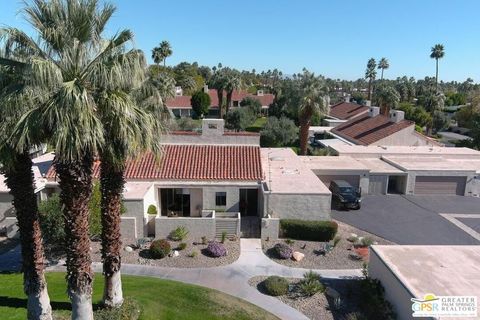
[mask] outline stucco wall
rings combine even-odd
[[[262,218],[261,225],[261,238],[265,240],[265,239],[274,240],[278,239],[279,233],[280,223],[280,219],[276,218]]]
[[[157,212],[159,212],[158,202],[157,201],[158,197],[155,186],[152,183],[152,185],[147,191],[144,196],[143,201],[143,211],[144,217],[147,217],[147,211],[149,206],[154,204],[157,208]]]
[[[136,233],[138,238],[148,237],[147,227],[145,223],[144,216],[145,216],[144,211],[144,204],[142,200],[124,200],[124,204],[126,211],[121,217],[134,217],[136,220]]]
[[[412,319],[412,312],[411,308],[412,304],[410,300],[412,297],[408,290],[405,288],[392,272],[383,262],[375,252],[374,250],[370,249],[370,255],[368,267],[368,273],[371,278],[379,280],[385,289],[385,298],[392,304],[397,315],[397,320],[408,320]]]
[[[459,171],[409,171],[407,176],[406,187],[406,194],[410,195],[414,194],[415,186],[416,176],[435,176],[439,177],[444,176],[455,176],[466,177],[465,193],[463,194],[466,196],[472,196],[474,192],[474,188],[478,188],[474,181],[475,174],[473,172]]]
[[[265,193],[265,205],[268,213],[272,214],[274,218],[291,219],[316,220],[331,220],[331,194],[295,194],[271,193],[273,194]]]
[[[133,241],[137,239],[138,238],[137,234],[136,225],[136,218],[134,217],[121,217],[120,229],[123,243],[127,245],[129,241]]]
[[[426,138],[423,138],[422,136],[415,133],[414,126],[411,126],[394,133],[387,137],[377,141],[371,145],[397,146],[434,146],[432,145],[438,146],[434,144]]]
[[[203,193],[201,188],[190,188],[190,214],[192,217],[201,216],[201,212],[203,208]]]
[[[220,210],[224,210],[228,212],[239,212],[239,204],[240,188],[236,186],[204,186],[203,189],[203,209],[214,209],[218,211]],[[226,192],[226,207],[216,207],[216,192]]]
[[[184,226],[189,232],[188,236],[189,239],[199,241],[201,237],[205,236],[209,239],[213,239],[215,236],[215,220],[212,218],[185,218],[179,217],[175,218],[161,217],[157,217],[155,220],[155,238],[167,238],[171,231],[180,226]]]

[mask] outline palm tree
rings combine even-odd
[[[31,106],[28,99],[23,91],[24,84],[20,81],[18,76],[22,71],[18,72],[17,68],[22,68],[22,64],[15,67],[11,66],[7,67],[0,66],[0,105],[2,105],[0,117],[0,156],[1,170],[6,178],[6,183],[12,196],[20,234],[22,259],[22,267],[24,278],[24,291],[27,296],[27,319],[52,320],[52,312],[44,272],[44,253],[37,201],[32,170],[32,161],[29,155],[29,148],[25,148],[21,151],[15,150],[8,140],[12,128],[24,112]],[[14,58],[7,55],[5,58],[9,59]]]
[[[227,81],[224,73],[223,69],[220,68],[220,64],[219,63],[219,67],[212,76],[211,80],[210,78],[209,86],[217,91],[218,104],[219,112],[219,117],[221,120],[224,116],[223,101],[223,96]]]
[[[159,45],[159,46],[152,49],[152,58],[157,65],[157,66],[163,61],[164,67],[166,64],[166,58],[172,55],[173,52],[170,43],[167,41],[162,41]]]
[[[372,86],[372,84],[376,77],[376,62],[374,58],[372,58],[368,60],[367,64],[367,68],[365,74],[365,79],[367,79],[369,80],[368,85],[368,100],[371,100]]]
[[[152,50],[152,56],[151,56],[154,62],[157,66],[164,60],[160,47],[154,47]]]
[[[28,51],[30,55],[28,72],[29,86],[43,93],[36,96],[35,107],[24,115],[17,124],[12,135],[12,140],[19,150],[37,144],[39,140],[46,138],[56,151],[54,166],[59,179],[60,197],[63,208],[66,238],[67,291],[72,303],[72,319],[93,320],[92,299],[93,273],[91,267],[88,203],[92,192],[92,168],[94,155],[99,153],[105,143],[104,128],[98,113],[99,102],[97,94],[106,83],[115,82],[114,76],[131,77],[127,72],[121,75],[109,73],[110,67],[106,64],[107,58],[122,50],[124,45],[132,40],[133,34],[128,30],[123,30],[108,40],[102,38],[102,34],[109,19],[115,11],[114,5],[106,4],[100,9],[97,0],[68,1],[64,0],[38,0],[24,9],[27,20],[38,33],[38,42],[19,30],[7,27],[4,32],[9,51],[21,50]]]
[[[232,107],[232,99],[233,91],[238,90],[242,87],[242,82],[240,73],[236,70],[225,70],[225,79],[226,101],[226,112],[228,113],[230,107]]]
[[[436,77],[435,75],[436,90],[438,93],[438,63],[439,59],[443,58],[445,54],[444,50],[444,46],[441,44],[436,44],[435,46],[431,48],[431,52],[430,57],[431,58],[436,60]]]
[[[383,78],[384,70],[389,68],[389,63],[387,59],[383,57],[379,62],[378,67],[378,69],[381,69],[381,80],[383,80]]]
[[[328,108],[327,97],[328,90],[324,82],[323,78],[314,76],[314,73],[310,73],[308,70],[304,69],[303,73],[300,77],[301,98],[300,102],[299,111],[300,135],[300,155],[307,155],[307,145],[310,125],[312,117],[319,114],[328,114]]]
[[[395,109],[400,101],[400,96],[398,92],[391,86],[386,84],[381,84],[375,87],[375,102],[380,108],[380,113],[387,116],[389,115],[390,109]]]

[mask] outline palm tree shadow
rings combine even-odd
[[[0,307],[22,308],[26,309],[27,305],[27,299],[25,298],[18,298],[14,297],[0,296]],[[68,302],[64,302],[52,301],[50,302],[52,309],[57,310],[71,310],[71,304]]]

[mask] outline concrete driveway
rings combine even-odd
[[[456,196],[436,196],[373,195],[364,197],[361,210],[344,211],[332,210],[332,218],[341,221],[399,244],[422,245],[480,245],[480,198]]]

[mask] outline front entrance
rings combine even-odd
[[[249,216],[258,216],[258,189],[240,189],[239,204],[239,210],[240,212],[242,217]]]
[[[190,216],[190,195],[187,188],[187,190],[179,188],[171,188],[167,189],[160,189],[161,205],[161,216],[181,216],[186,217]]]

